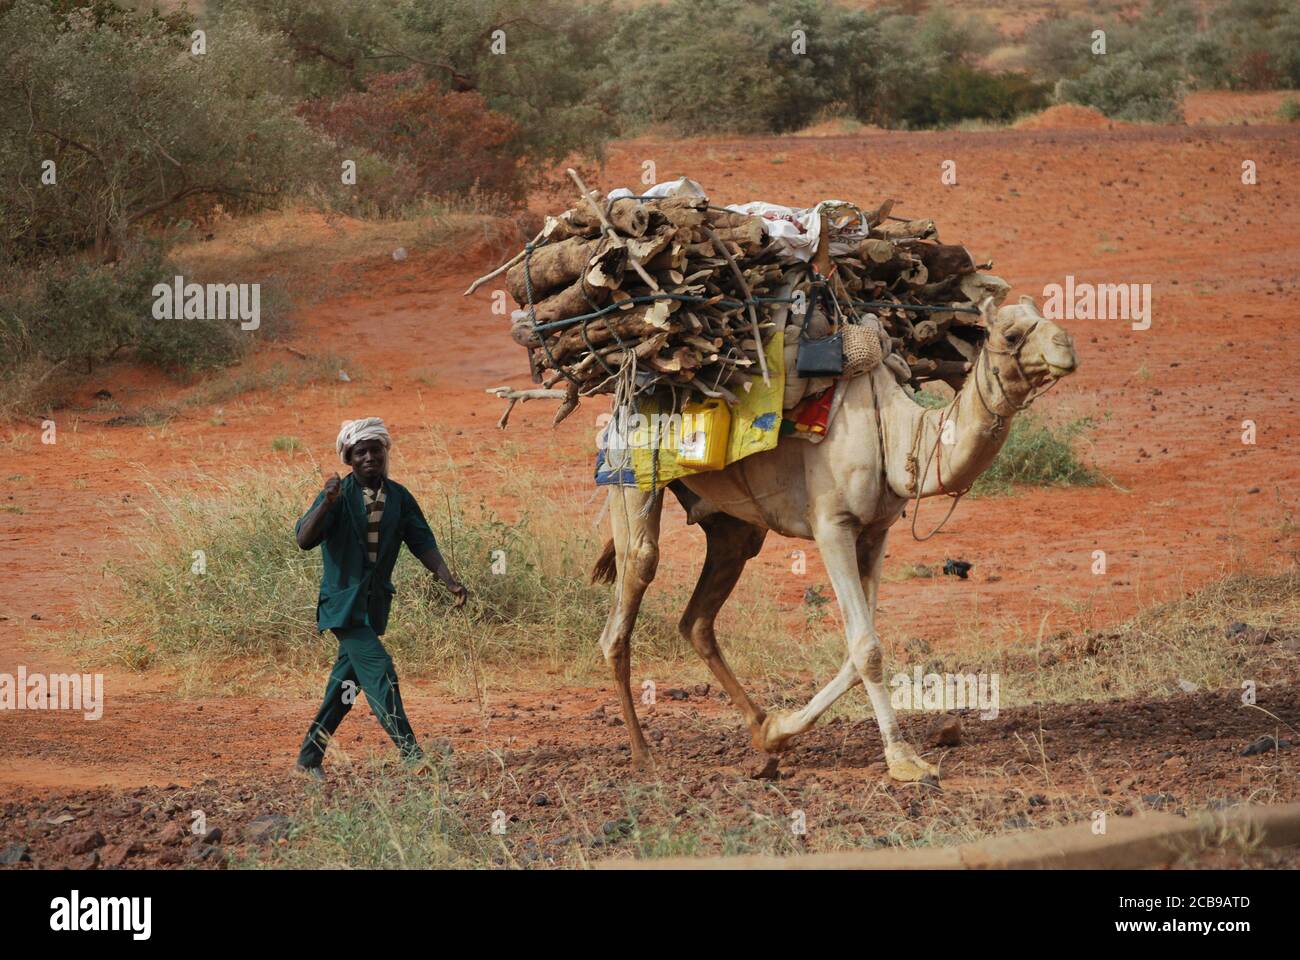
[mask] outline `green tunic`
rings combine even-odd
[[[342,481],[340,493],[326,517],[322,544],[323,572],[317,607],[317,630],[370,626],[378,636],[385,633],[394,587],[390,579],[402,542],[418,557],[436,546],[436,540],[413,495],[403,486],[389,479],[384,480],[385,502],[379,530],[379,540],[376,564],[370,565],[366,544],[367,518],[361,483],[350,474]],[[297,521],[295,532],[300,528],[307,515],[324,500],[323,490],[304,516]]]

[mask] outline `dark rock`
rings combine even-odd
[[[1226,637],[1231,638],[1235,637],[1245,632],[1248,628],[1247,624],[1241,621],[1237,621],[1230,624],[1225,631]]]
[[[105,838],[98,830],[91,830],[70,835],[63,843],[62,852],[74,856],[87,854],[105,845]]]
[[[17,842],[9,844],[0,851],[0,865],[13,865],[18,863],[31,861],[30,848],[26,843]]]
[[[224,833],[220,827],[212,827],[202,835],[203,843],[212,844],[220,843]]]
[[[621,818],[608,821],[602,824],[602,834],[610,843],[630,836],[633,830],[633,823],[628,818]]]
[[[158,840],[159,843],[165,846],[173,846],[181,844],[186,838],[187,834],[186,828],[179,823],[173,822],[166,824],[160,834]]]
[[[1270,735],[1265,735],[1255,740],[1242,751],[1241,756],[1252,756],[1288,748],[1294,744],[1288,740],[1282,740]]]
[[[545,806],[549,805],[549,798],[546,793],[540,792],[532,798],[531,804],[537,806]]]
[[[278,814],[261,815],[251,821],[244,829],[245,836],[251,842],[258,843],[273,842],[288,836],[293,822],[286,816]]]
[[[689,694],[686,690],[678,688],[668,688],[664,693],[665,696],[673,700],[685,700],[689,699]]]
[[[68,862],[66,866],[70,869],[81,870],[93,870],[98,868],[100,864],[100,857],[98,852],[93,850],[85,854],[72,857]]]
[[[935,746],[946,747],[956,747],[960,745],[962,740],[962,725],[959,717],[953,717],[947,719],[931,732],[931,741]]]
[[[139,839],[106,847],[103,852],[103,862],[106,867],[123,867],[129,857],[144,853],[146,847]]]
[[[137,800],[129,799],[125,801],[113,811],[113,815],[121,819],[127,818],[138,815],[143,808],[141,803]]]
[[[693,695],[700,697],[707,697],[711,688],[709,683],[700,683],[695,685],[692,689]]]

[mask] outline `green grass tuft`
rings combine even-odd
[[[1077,449],[1077,442],[1083,433],[1094,425],[1092,418],[1077,418],[1053,425],[1030,410],[1018,415],[1013,421],[1007,440],[990,466],[980,477],[972,491],[975,495],[998,495],[1010,493],[1017,486],[1090,486],[1100,484],[1104,479],[1099,471],[1083,462]]]

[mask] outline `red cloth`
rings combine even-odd
[[[807,432],[825,435],[831,406],[835,391],[836,385],[832,386],[818,394],[804,399],[785,415],[783,424],[791,426],[782,432]]]

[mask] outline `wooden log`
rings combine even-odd
[[[526,273],[531,282],[534,302],[543,299],[559,289],[570,285],[582,275],[594,255],[607,244],[605,240],[576,236],[535,249],[532,256],[510,268],[506,275],[506,289],[519,304],[527,303]]]
[[[584,291],[584,284],[578,281],[534,305],[537,323],[545,323],[585,314],[604,305],[604,301],[609,291],[600,288]],[[591,301],[595,302],[594,308]]]

